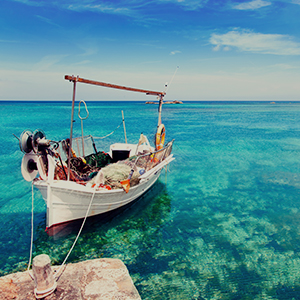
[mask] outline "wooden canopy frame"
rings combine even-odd
[[[128,87],[112,84],[81,78],[78,75],[77,77],[73,75],[72,76],[68,75],[65,75],[65,80],[70,80],[68,81],[73,82],[73,88],[72,109],[71,122],[70,143],[68,159],[68,181],[70,178],[70,163],[72,144],[72,134],[73,130],[74,114],[75,99],[76,87],[76,83],[79,82],[89,84],[106,87],[117,89],[125,90],[129,91],[145,93],[147,95],[159,96],[158,121],[158,126],[160,126],[161,122],[161,114],[163,101],[163,97],[164,97],[166,93],[164,92],[160,92],[154,91],[135,88]]]
[[[84,83],[101,86],[117,89],[120,89],[130,91],[145,93],[148,95],[163,96],[166,94],[164,92],[160,92],[147,90],[135,88],[128,87],[112,84],[96,81],[82,78],[68,75],[65,75],[65,79],[74,82],[79,82]]]

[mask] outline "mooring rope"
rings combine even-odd
[[[34,213],[34,191],[33,193],[34,189],[33,184],[32,182],[32,202],[31,219],[31,236],[30,251],[30,255],[29,259],[28,266],[27,270],[30,277],[34,280],[34,278],[32,274],[31,274],[29,270],[31,265],[32,256],[33,244],[33,225],[34,221],[33,223]]]
[[[80,229],[72,246],[62,264],[59,269],[57,273],[56,280],[58,281],[62,273],[62,269],[65,264],[75,245],[80,235],[87,218],[91,206],[95,195],[96,189],[94,191],[88,208],[84,219]],[[34,187],[32,182],[32,200],[31,221],[31,235],[30,250],[30,254],[27,271],[28,271],[29,276],[34,280],[33,276],[30,272],[30,268],[32,259],[33,245],[33,238],[34,208]],[[120,124],[110,133],[105,136],[101,137],[94,137],[94,139],[103,139],[111,135],[123,124],[123,119]]]
[[[77,235],[75,240],[74,240],[73,244],[68,253],[62,264],[59,269],[57,273],[56,280],[57,281],[58,281],[63,272],[62,269],[66,262],[74,247],[80,235],[85,223],[93,201],[95,195],[96,189],[95,189],[93,193],[92,197],[90,201],[89,206],[87,210],[86,214],[79,231]]]
[[[166,165],[165,168],[165,182],[167,185],[167,181],[168,177],[167,179],[168,171],[168,165]]]
[[[74,240],[73,244],[64,260],[57,273],[56,280],[57,282],[62,274],[62,269],[65,264],[75,245],[80,235],[85,223],[93,201],[95,195],[96,189],[95,189],[93,193],[85,216],[79,231],[77,235],[75,240]],[[30,253],[27,271],[28,271],[29,276],[34,280],[34,278],[32,274],[30,273],[30,269],[32,257],[33,243],[33,237],[34,209],[34,187],[32,183],[32,201],[31,220],[31,238],[30,249]]]

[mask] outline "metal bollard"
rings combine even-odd
[[[51,294],[56,289],[57,285],[57,284],[54,278],[53,272],[51,268],[51,262],[49,256],[45,254],[42,254],[37,256],[33,259],[33,263],[32,267],[34,279],[35,287],[34,292],[37,299],[43,298]]]

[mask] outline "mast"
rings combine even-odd
[[[159,101],[158,116],[158,126],[162,125],[161,124],[161,115],[163,100],[164,94],[161,94],[159,97]]]
[[[78,77],[76,77],[72,76],[73,85],[73,89],[72,106],[71,120],[70,133],[70,142],[68,154],[68,175],[67,179],[69,182],[70,178],[70,162],[72,154],[72,139],[73,131],[74,113],[75,100],[76,88],[76,84]]]

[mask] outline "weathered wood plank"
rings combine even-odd
[[[164,96],[165,94],[164,92],[160,92],[147,90],[135,88],[127,87],[113,84],[96,81],[82,78],[68,75],[65,75],[65,79],[71,81],[73,81],[95,85],[107,87],[111,88],[124,90],[138,92],[144,93],[149,95]]]

